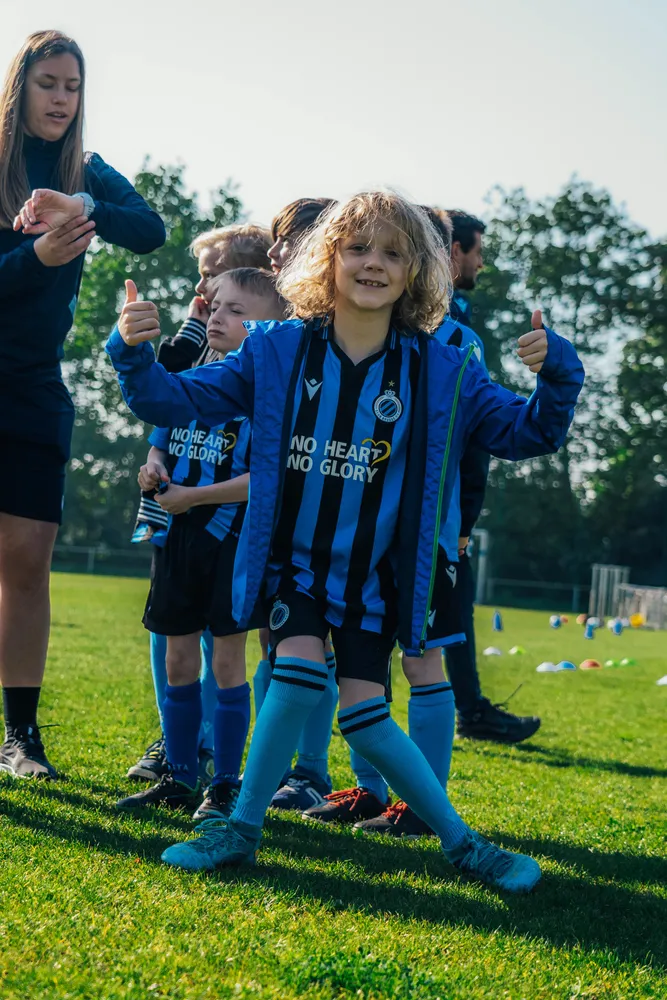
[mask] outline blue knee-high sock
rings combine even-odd
[[[166,660],[167,640],[166,636],[157,634],[150,632],[150,661],[160,726],[163,733],[165,728],[164,721],[163,705],[167,683]]]
[[[305,659],[278,657],[275,662],[272,679],[256,723],[247,757],[240,796],[232,817],[236,821],[256,827],[262,827],[265,814],[281,778],[291,761],[304,723],[324,692],[327,680],[327,667],[323,664]]]
[[[328,779],[328,754],[332,731],[332,727],[338,700],[338,687],[336,681],[336,662],[334,653],[327,653],[325,657],[328,675],[325,690],[305,722],[297,748],[297,766],[316,774],[324,780]]]
[[[350,765],[356,779],[357,786],[374,794],[382,803],[387,803],[389,796],[389,790],[386,782],[376,768],[350,745]]]
[[[213,785],[224,781],[237,782],[250,721],[250,686],[247,682],[239,686],[217,689],[217,703],[214,720],[214,751],[215,773]]]
[[[443,789],[446,789],[451,762],[455,723],[455,705],[453,691],[450,685],[444,681],[435,684],[411,687],[408,705],[408,726],[409,736],[422,752],[439,781]]]
[[[456,847],[470,830],[450,803],[445,792],[421,751],[390,717],[385,697],[378,697],[358,703],[338,713],[341,732],[348,742],[377,768],[394,791],[425,822],[434,830],[447,850]]]
[[[271,662],[262,658],[259,662],[253,678],[253,688],[255,704],[255,719],[257,719],[267,693],[272,674]]]
[[[164,730],[167,759],[172,768],[176,778],[194,788],[198,779],[198,739],[202,716],[201,682],[198,680],[192,684],[180,686],[174,686],[167,684],[163,706],[164,718]]]
[[[201,674],[202,692],[202,704],[203,714],[199,737],[199,747],[212,752],[214,748],[214,720],[217,703],[217,693],[218,689],[212,666],[214,641],[210,631],[206,630],[201,636],[201,652],[202,670]]]

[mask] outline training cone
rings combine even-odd
[[[645,623],[645,618],[643,614],[639,613],[634,613],[636,614],[631,615],[629,620],[631,628],[638,628],[642,627]]]
[[[667,686],[667,675],[665,675],[659,679],[656,683],[656,685],[661,686]]]
[[[524,647],[516,645],[511,647],[509,651],[509,655],[525,655],[526,651]]]
[[[562,624],[566,624],[570,621],[569,620],[568,616],[564,615],[561,615],[561,622]]]
[[[580,625],[585,625],[587,621],[587,615],[583,614],[579,614],[576,619],[576,623]]]
[[[580,670],[593,670],[602,668],[600,662],[594,659],[586,659],[580,663]]]
[[[545,673],[558,672],[560,668],[554,663],[549,661],[545,661],[537,666],[536,671],[540,673]]]
[[[483,655],[488,656],[502,656],[502,651],[495,647],[488,647],[483,650]]]
[[[493,631],[503,631],[503,625],[501,613],[496,610],[493,615],[492,623],[492,627]]]
[[[606,668],[616,668],[620,666],[620,661],[613,659],[609,659],[605,661],[604,666]]]
[[[557,629],[561,627],[562,621],[561,617],[558,615],[551,615],[549,621],[549,623],[552,628]]]
[[[636,662],[634,659],[625,657],[620,662],[620,667],[635,666]]]
[[[590,624],[585,624],[584,637],[586,639],[593,639],[595,635],[595,628]]]
[[[585,623],[595,629],[600,627],[601,623],[600,618],[596,617],[588,617]]]
[[[563,660],[557,664],[558,669],[562,671],[573,671],[577,669],[576,664],[571,661]]]
[[[615,636],[620,636],[623,632],[623,624],[620,619],[616,619],[613,624],[612,631]]]

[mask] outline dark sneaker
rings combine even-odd
[[[378,816],[386,809],[391,800],[384,804],[372,793],[364,789],[358,787],[331,793],[325,797],[321,805],[311,807],[302,813],[303,818],[316,820],[325,823],[336,822],[351,824]]]
[[[516,894],[531,892],[541,877],[541,870],[539,864],[528,856],[507,851],[487,840],[478,833],[470,830],[460,846],[453,850],[444,851],[445,856],[456,868],[470,877]]]
[[[529,738],[540,728],[541,722],[540,718],[532,716],[523,717],[515,715],[503,709],[503,703],[493,704],[485,698],[480,701],[477,711],[469,715],[458,715],[457,720],[456,733],[457,737],[494,741],[504,743],[519,743]]]
[[[7,729],[5,742],[0,746],[0,772],[10,773],[13,777],[24,778],[30,777],[51,780],[58,778],[57,772],[46,757],[45,750],[41,740],[39,726],[25,726],[12,729]]]
[[[164,738],[163,735],[148,747],[141,758],[129,769],[126,776],[131,779],[158,782],[168,771]]]
[[[367,833],[374,833],[385,834],[395,837],[401,837],[409,839],[414,839],[424,836],[433,836],[434,832],[428,825],[415,814],[405,802],[400,800],[385,809],[383,813],[373,818],[355,823],[354,829]]]
[[[284,783],[274,795],[271,801],[271,807],[282,810],[296,810],[301,813],[312,807],[321,805],[324,801],[325,797],[331,793],[331,778],[323,779],[309,770],[298,768],[290,772]]]
[[[213,751],[202,747],[199,752],[199,777],[203,786],[211,785],[214,777],[215,769]]]
[[[227,781],[212,785],[207,789],[204,800],[192,817],[197,822],[212,818],[219,819],[227,819],[232,813],[238,799],[240,788],[238,784]]]
[[[194,789],[184,783],[179,781],[171,774],[165,774],[158,783],[142,791],[120,800],[116,804],[116,808],[123,810],[164,805],[170,808],[183,808],[193,812],[202,800],[201,785],[200,780]]]

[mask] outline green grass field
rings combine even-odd
[[[654,685],[667,670],[666,635],[629,631],[617,639],[605,631],[588,643],[573,622],[556,632],[548,628],[548,614],[506,610],[504,634],[491,633],[491,609],[478,610],[478,647],[524,645],[527,656],[486,659],[481,667],[486,694],[499,701],[523,682],[511,705],[514,711],[541,714],[544,726],[529,745],[509,748],[488,743],[456,742],[450,786],[451,798],[470,823],[505,846],[533,852],[543,866],[544,878],[531,897],[511,898],[456,877],[431,839],[408,843],[365,838],[284,818],[270,818],[257,869],[194,877],[159,864],[161,850],[190,831],[189,817],[161,812],[141,818],[116,814],[113,801],[131,788],[124,771],[157,732],[145,636],[139,621],[147,584],[140,580],[60,575],[54,576],[54,628],[41,721],[60,726],[45,732],[49,753],[65,777],[51,786],[0,780],[0,1000],[220,1000],[224,998],[381,998],[427,1000],[629,1000],[636,997],[667,998],[666,689]],[[534,668],[542,659],[580,659],[634,656],[637,666],[591,673],[537,675]],[[344,743],[337,731],[331,742],[336,787],[351,781]],[[395,662],[395,716],[406,726],[407,687]],[[253,638],[247,655],[253,670],[258,651]]]

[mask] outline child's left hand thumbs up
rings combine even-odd
[[[518,355],[524,364],[533,372],[539,372],[547,355],[548,344],[546,332],[543,326],[541,310],[537,309],[533,313],[531,319],[531,331],[521,336],[518,341]]]

